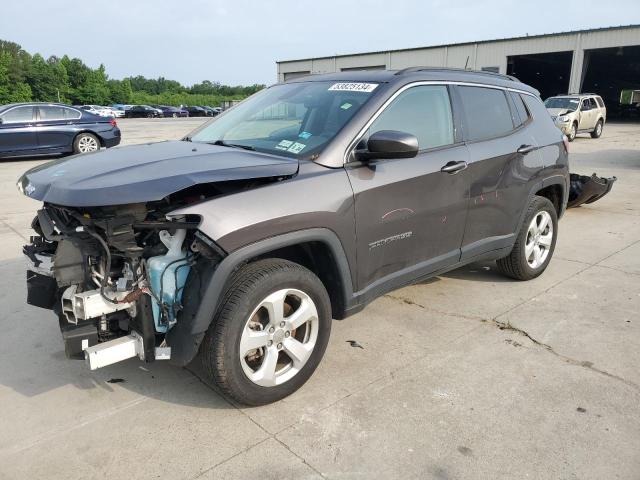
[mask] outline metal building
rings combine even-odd
[[[304,75],[342,71],[376,69],[400,69],[412,66],[435,66],[464,68],[510,74],[538,89],[543,98],[560,93],[594,92],[600,94],[614,112],[622,90],[640,89],[640,25],[622,26],[502,39],[445,45],[282,61],[277,62],[278,80],[282,81]]]

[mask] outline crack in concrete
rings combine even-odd
[[[552,346],[538,340],[525,330],[512,325],[508,322],[502,322],[497,319],[513,310],[555,287],[558,284],[567,280],[561,280],[543,292],[532,297],[491,319],[461,315],[449,312],[442,312],[413,301],[402,297],[398,297],[388,294],[384,296],[406,304],[428,310],[437,314],[443,314],[471,320],[479,320],[482,322],[491,324],[497,327],[501,330],[508,330],[519,334],[527,338],[534,344],[540,347],[569,364],[582,367],[610,378],[619,381],[640,392],[640,386],[636,383],[619,376],[598,368],[594,366],[593,362],[587,361],[581,361],[555,351]],[[591,265],[574,274],[571,278],[581,273],[595,265]]]
[[[594,366],[593,362],[587,361],[581,361],[555,351],[553,347],[545,343],[538,340],[526,331],[520,328],[514,326],[509,323],[501,322],[495,319],[490,321],[501,330],[506,330],[518,333],[524,336],[537,346],[541,347],[569,364],[582,367],[610,378],[619,381],[640,392],[640,385],[624,378],[601,369]]]

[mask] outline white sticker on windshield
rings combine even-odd
[[[283,140],[279,142],[275,147],[277,149],[286,151],[288,148],[292,146],[294,142],[293,141]]]
[[[345,91],[360,92],[369,93],[373,91],[379,84],[365,83],[335,83],[327,90],[332,91]]]
[[[301,152],[306,146],[306,144],[296,142],[286,151],[297,154]]]

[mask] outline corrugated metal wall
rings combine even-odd
[[[278,82],[304,74],[331,73],[349,69],[384,66],[388,69],[400,69],[412,66],[440,66],[476,69],[498,67],[499,73],[506,73],[508,56],[523,55],[565,51],[573,51],[573,57],[570,82],[570,91],[579,91],[582,77],[584,50],[599,48],[640,45],[640,26],[629,26],[540,36],[443,46],[339,56],[278,62]]]

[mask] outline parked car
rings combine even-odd
[[[217,110],[211,107],[207,106],[202,106],[203,109],[206,110],[208,116],[213,116],[211,117],[217,116],[220,112]]]
[[[95,152],[102,147],[108,148],[118,145],[121,139],[121,134],[115,119],[97,116],[85,111],[60,104],[46,103],[17,103],[0,106],[0,157],[5,157]]]
[[[119,106],[118,108],[111,106],[113,107],[109,107],[112,113],[114,118],[122,118],[125,116],[125,112],[124,108],[120,108]]]
[[[182,117],[189,117],[189,112],[183,109],[171,106],[161,106],[160,109],[163,113],[163,117],[175,117],[173,118]]]
[[[125,117],[130,118],[155,118],[163,116],[160,110],[154,108],[146,105],[136,105],[125,111]]]
[[[148,362],[164,358],[180,366],[191,362],[199,350],[205,371],[221,390],[241,403],[255,405],[278,401],[301,387],[317,368],[328,344],[332,319],[342,319],[363,309],[370,301],[396,288],[481,260],[496,260],[498,270],[516,280],[529,280],[543,274],[552,258],[558,234],[558,219],[565,211],[569,188],[567,139],[554,125],[535,89],[504,75],[454,70],[417,68],[398,71],[347,72],[309,77],[262,90],[215,121],[205,123],[182,140],[130,146],[97,154],[89,164],[77,158],[27,171],[19,181],[21,191],[43,204],[33,225],[38,234],[24,249],[31,263],[28,279],[28,302],[57,312],[67,355],[85,358],[92,370],[136,355]]]
[[[206,110],[201,107],[197,106],[187,106],[185,108],[188,113],[189,117],[203,117],[210,116]]]
[[[83,105],[78,107],[79,108],[95,115],[106,117],[113,117],[115,116],[113,112],[110,108],[97,105]]]
[[[573,141],[578,133],[590,133],[592,138],[598,138],[601,136],[606,119],[606,108],[601,97],[594,94],[581,94],[579,95],[566,95],[551,97],[545,101],[545,106],[558,128],[568,137],[569,141]]]

